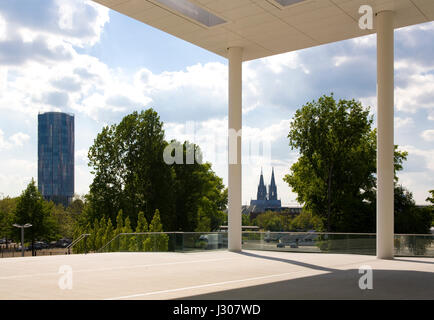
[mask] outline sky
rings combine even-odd
[[[87,0],[0,0],[0,197],[19,195],[33,177],[37,180],[37,112],[58,111],[75,113],[75,190],[77,194],[86,194],[92,181],[87,155],[88,149],[104,126],[117,123],[127,114],[152,107],[158,112],[164,124],[166,139],[190,140],[200,144],[205,160],[213,163],[213,169],[227,185],[227,60],[205,50]],[[333,92],[336,98],[359,100],[375,114],[376,102],[376,37],[371,35],[243,63],[243,149],[245,162],[243,166],[243,205],[255,198],[262,167],[266,184],[270,181],[272,166],[275,171],[278,196],[284,205],[296,205],[296,196],[282,179],[299,156],[297,151],[290,149],[287,137],[290,121],[296,110],[306,103]],[[400,149],[410,152],[403,171],[398,174],[399,182],[411,191],[417,204],[424,204],[429,190],[434,189],[434,22],[395,30],[395,142]],[[251,145],[258,141],[264,142],[269,153],[255,155]]]

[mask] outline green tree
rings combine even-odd
[[[213,172],[210,163],[202,163],[202,153],[199,146],[186,141],[182,144],[175,140],[171,140],[173,158],[176,157],[176,152],[182,151],[182,161],[184,165],[174,163],[172,167],[174,171],[174,181],[175,203],[177,218],[176,224],[177,228],[172,230],[189,231],[201,230],[206,231],[216,230],[222,223],[224,219],[223,212],[227,204],[227,190],[225,190],[222,179]],[[199,161],[192,161],[193,156]]]
[[[93,251],[95,250],[95,246],[96,236],[92,238],[92,236],[90,237],[86,237],[81,240],[74,245],[73,249],[73,253],[83,253]],[[94,226],[93,228],[91,224],[92,223],[88,223],[84,225],[83,224],[77,225],[75,229],[74,230],[74,234],[73,239],[74,241],[79,238],[82,236],[80,235],[87,234],[96,235]]]
[[[148,224],[144,215],[144,212],[140,211],[138,215],[137,225],[136,229],[136,233],[143,233],[148,232]],[[135,252],[136,251],[140,252],[144,250],[144,243],[147,237],[146,235],[141,234],[136,236],[136,242],[137,240]]]
[[[170,144],[164,140],[163,124],[155,110],[149,109],[140,113],[136,112],[124,117],[120,123],[105,127],[98,135],[88,153],[89,162],[94,178],[84,206],[81,224],[103,217],[115,219],[114,213],[122,209],[125,217],[129,217],[133,229],[137,227],[138,213],[143,211],[147,221],[151,221],[155,210],[159,209],[164,231],[195,231],[200,220],[197,215],[204,214],[210,221],[209,230],[216,230],[224,219],[224,212],[227,202],[227,194],[222,181],[212,170],[210,163],[202,163],[202,154],[199,146],[187,141],[183,143],[173,140]],[[167,162],[173,157],[182,160],[182,164]]]
[[[71,203],[66,209],[67,212],[76,220],[78,219],[79,215],[81,215],[85,207],[85,203],[83,199],[77,196],[76,196]]]
[[[59,204],[56,205],[55,203],[51,201],[45,204],[49,212],[51,217],[57,226],[58,233],[55,238],[72,238],[74,229],[76,223],[75,218],[72,213],[64,208],[63,205]]]
[[[113,239],[114,233],[114,229],[110,217],[107,222],[107,224],[104,235],[103,240],[103,246],[107,245],[107,243]],[[109,250],[110,248],[110,246],[107,246],[106,249]],[[99,249],[98,247],[97,251]]]
[[[138,215],[138,219],[137,223],[136,232],[139,233],[148,232],[148,224],[146,219],[144,215],[144,212],[140,211]]]
[[[210,214],[211,213],[204,211],[207,210],[202,207],[199,207],[198,209],[198,213],[197,217],[198,219],[197,226],[195,231],[198,232],[209,232],[211,228],[211,220],[209,216]]]
[[[322,231],[323,229],[323,225],[322,221],[319,217],[312,214],[311,212],[307,211],[303,211],[291,220],[291,230],[298,231],[310,231],[308,230]]]
[[[400,234],[428,234],[430,228],[432,219],[430,210],[426,208],[418,208],[416,205],[412,195],[407,189],[400,185],[395,186],[394,199],[394,232]]]
[[[242,214],[242,226],[250,226],[251,223],[250,218],[250,214]]]
[[[107,225],[105,217],[103,217],[94,227],[94,231],[96,235],[95,242],[95,250],[98,250],[102,248],[106,243],[104,243],[104,236],[106,231]]]
[[[87,242],[88,240],[89,247],[93,250],[97,251],[97,250],[101,248],[97,246],[101,243],[97,243],[97,233],[99,229],[99,222],[96,218],[95,221],[93,223],[92,227],[89,228],[89,232],[90,236],[89,235]],[[79,224],[78,226],[79,230],[81,227]],[[79,233],[78,236],[79,236],[83,233]]]
[[[166,234],[150,234],[148,238],[146,239],[145,244],[145,251],[162,252],[168,251],[168,246],[169,236]],[[161,222],[159,210],[156,209],[152,220],[149,226],[149,232],[153,233],[159,232],[163,232],[163,227]]]
[[[432,204],[430,210],[431,208],[431,222],[432,220],[431,226],[433,226],[434,228],[434,190],[430,190],[429,192],[431,196],[426,199],[426,201],[430,202]]]
[[[130,251],[131,235],[127,235],[133,232],[132,231],[130,220],[128,216],[125,218],[123,232],[126,235],[121,235],[120,242],[120,251]]]
[[[280,231],[284,231],[284,218],[280,213],[271,211],[267,211],[264,213],[262,213],[257,216],[253,221],[255,225],[266,231],[270,231],[275,232]]]
[[[434,190],[430,190],[429,192],[431,196],[426,199],[426,201],[430,202],[433,206],[434,204]]]
[[[116,233],[118,234],[123,232],[124,222],[123,214],[123,210],[121,209],[120,209],[116,217]]]
[[[17,198],[11,198],[7,197],[0,200],[0,238],[4,238],[7,240],[12,238],[15,232],[13,225],[12,227],[14,215],[13,214],[15,210],[16,206]],[[6,241],[6,246],[8,245]]]
[[[331,97],[325,95],[316,101],[308,103],[296,112],[292,122],[288,136],[290,148],[299,150],[300,156],[297,162],[292,165],[290,174],[286,175],[284,179],[297,195],[297,200],[304,205],[304,209],[321,218],[327,231],[368,231],[359,229],[365,227],[370,231],[375,223],[372,214],[375,207],[376,165],[376,130],[372,128],[373,119],[369,115],[369,108],[364,108],[361,103],[354,100],[335,100],[332,93]],[[402,162],[406,159],[407,153],[398,151],[395,147],[395,170],[402,170]]]
[[[163,161],[163,153],[167,143],[164,138],[163,124],[157,114],[152,108],[139,113],[135,112],[124,117],[120,123],[105,127],[95,140],[88,153],[89,162],[94,178],[87,198],[92,208],[88,213],[98,218],[104,216],[116,219],[113,215],[123,208],[124,215],[129,217],[134,228],[136,223],[138,212],[142,210],[149,221],[152,216],[153,210],[160,208],[162,216],[162,223],[166,229],[174,229],[176,221],[176,216],[173,198],[173,175],[172,168]]]
[[[114,232],[114,237],[116,237],[116,239],[111,243],[110,247],[111,251],[115,251],[116,252],[120,250],[120,241],[121,237],[120,234],[123,233],[124,224],[123,213],[123,209],[119,210],[117,215],[116,218],[116,228]]]
[[[33,178],[31,181],[18,199],[13,219],[13,223],[22,225],[28,223],[29,223],[33,226],[25,230],[25,241],[31,241],[33,249],[35,240],[44,240],[48,241],[54,239],[57,232],[56,224],[52,218],[42,196],[37,189]],[[20,231],[17,229],[15,239],[19,241],[20,239]],[[33,250],[32,254],[34,255],[35,251]]]

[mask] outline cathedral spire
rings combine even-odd
[[[266,185],[265,187],[263,176],[262,169],[261,167],[260,183],[259,181],[257,196],[257,200],[266,200],[267,194],[266,189]]]
[[[274,167],[273,166],[272,171],[271,182],[269,186],[269,200],[277,200],[277,187],[275,183],[274,171]]]

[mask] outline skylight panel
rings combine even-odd
[[[282,6],[284,7],[298,3],[305,1],[306,0],[273,0]]]
[[[225,20],[202,8],[191,2],[187,0],[151,0],[157,4],[160,4],[175,12],[179,13],[199,23],[208,27],[212,27],[226,22]]]

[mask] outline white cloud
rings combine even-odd
[[[429,66],[422,64],[416,60],[409,59],[401,59],[396,61],[395,65],[397,76],[396,76],[398,83],[395,87],[395,103],[397,110],[409,113],[414,113],[421,109],[426,109],[433,113],[434,109],[434,62]]]
[[[81,113],[95,120],[104,121],[113,117],[109,114],[116,114],[144,106],[150,102],[151,98],[147,97],[142,90],[131,82],[125,81],[125,77],[116,70],[111,69],[94,57],[78,54],[73,51],[72,60],[53,64],[44,64],[37,62],[30,62],[24,67],[9,67],[9,75],[14,74],[3,86],[3,93],[0,97],[0,108],[15,112],[20,112],[34,118],[39,111],[72,111]]]
[[[334,64],[337,68],[338,67],[352,60],[353,59],[349,56],[338,56],[334,57]]]
[[[11,136],[8,138],[6,138],[4,133],[0,128],[0,150],[7,150],[11,149],[15,147],[20,147],[24,145],[24,143],[30,139],[30,136],[21,132],[16,133]]]
[[[426,130],[421,133],[421,136],[425,141],[430,142],[434,142],[434,130]]]
[[[84,195],[88,193],[89,191],[89,187],[93,180],[93,177],[90,172],[88,167],[85,165],[76,165],[75,168],[75,193],[80,195]]]
[[[58,26],[63,33],[67,36],[69,41],[77,46],[92,45],[99,41],[100,35],[104,26],[109,20],[109,9],[90,0],[80,1],[74,1],[56,0],[56,3],[58,11]]]
[[[35,160],[25,160],[17,158],[10,159],[6,159],[0,158],[0,166],[2,169],[0,172],[0,192],[5,196],[18,196],[25,189],[33,177],[36,181],[37,173],[37,165]]]
[[[9,68],[4,67],[0,67],[0,96],[3,94],[7,87],[8,69]]]
[[[9,149],[11,145],[10,144],[5,138],[4,136],[4,132],[0,129],[0,150],[2,150]]]
[[[88,160],[88,149],[80,149],[75,151],[75,163],[77,164],[81,163],[83,164],[87,164]]]
[[[430,109],[434,109],[434,75],[430,74],[415,74],[409,76],[409,82],[407,87],[399,88],[401,87],[395,88],[396,105],[397,109],[404,112],[415,113],[418,109],[423,108]]]
[[[434,181],[434,175],[428,175],[424,172],[402,172],[398,173],[399,183],[405,187],[412,192],[415,202],[420,205],[427,204],[426,199],[429,196],[428,191],[433,189]]]
[[[376,115],[377,113],[377,96],[372,96],[368,97],[362,97],[358,99],[362,104],[362,106],[366,108],[369,107],[370,107],[370,115]],[[375,122],[374,125],[376,125]]]
[[[1,14],[0,17],[0,41],[3,41],[7,39],[7,23],[3,16]]]
[[[408,152],[409,153],[409,157],[414,156],[418,156],[424,159],[424,164],[425,168],[420,168],[422,169],[426,169],[433,172],[434,174],[434,149],[430,149],[426,150],[427,149],[421,149],[411,145],[404,145],[399,147],[400,150],[404,150]]]
[[[403,118],[399,117],[395,117],[394,119],[394,123],[395,129],[399,129],[400,128],[412,126],[414,123],[413,119],[409,117]]]
[[[351,40],[356,46],[363,47],[375,47],[376,45],[376,35],[368,35],[366,36],[355,38]]]
[[[13,135],[9,138],[14,145],[19,146],[23,146],[24,143],[30,139],[30,136],[21,132],[19,132]]]
[[[288,69],[295,69],[299,68],[307,74],[311,71],[303,64],[299,58],[299,53],[295,52],[290,52],[288,53],[280,54],[268,57],[261,59],[261,63],[262,63],[270,69],[276,74],[279,74]]]
[[[193,65],[186,68],[186,70],[169,72],[163,72],[159,74],[154,74],[149,70],[144,68],[138,71],[135,76],[135,85],[140,86],[146,93],[150,95],[163,92],[189,88],[195,88],[195,89],[199,95],[204,90],[213,97],[221,99],[227,93],[227,66],[221,63],[213,62],[210,63]]]
[[[408,159],[404,164],[404,169],[402,172],[398,172],[399,183],[410,190],[413,194],[416,203],[425,205],[428,194],[428,190],[432,190],[434,185],[434,149],[423,149],[417,148],[411,145],[404,145],[399,147],[400,150],[404,150],[409,153]]]

